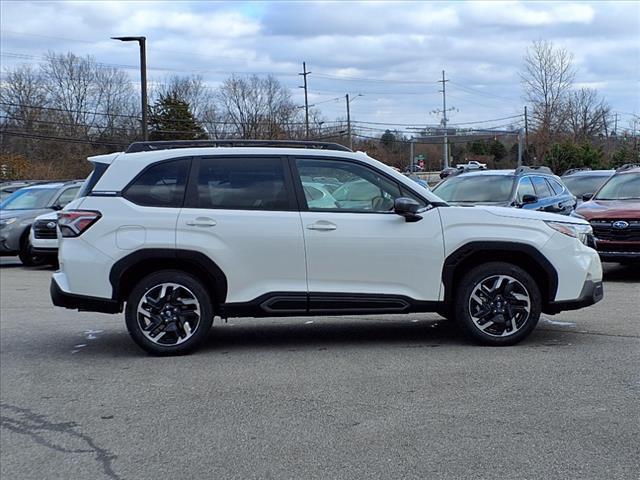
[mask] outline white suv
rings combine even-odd
[[[470,336],[487,345],[511,345],[525,338],[537,324],[541,312],[552,314],[591,305],[602,298],[602,268],[596,251],[586,245],[592,230],[586,221],[565,216],[500,207],[452,207],[410,179],[361,152],[355,153],[339,145],[307,142],[209,141],[201,142],[152,142],[132,144],[126,152],[89,158],[95,169],[83,188],[87,196],[73,201],[59,214],[60,244],[60,270],[54,274],[50,293],[55,305],[81,310],[114,313],[124,311],[129,332],[137,344],[153,354],[177,354],[192,350],[205,339],[215,317],[247,317],[435,312],[457,321]],[[315,199],[309,185],[322,188],[322,199]]]

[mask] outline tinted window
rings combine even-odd
[[[168,207],[181,207],[183,200],[190,161],[189,159],[181,159],[156,164],[150,167],[145,171],[128,187],[123,196],[134,203],[145,206]]]
[[[434,193],[444,200],[454,202],[505,202],[509,201],[513,183],[513,176],[509,175],[489,175],[478,175],[460,176],[449,178],[437,185],[433,190]]]
[[[555,195],[551,191],[547,183],[543,177],[536,176],[532,176],[531,179],[534,185],[535,190],[537,195],[540,199],[549,197]]]
[[[557,181],[556,180],[551,178],[546,179],[551,188],[552,192],[556,193],[555,194],[555,195],[559,195],[563,193],[564,189],[562,185]]]
[[[198,176],[197,208],[254,210],[289,210],[289,204],[287,192],[285,188],[283,166],[281,158],[206,158],[201,160],[200,170]]]
[[[80,189],[80,185],[76,187],[68,188],[59,196],[55,203],[60,206],[63,207],[74,199],[75,199],[77,194]]]
[[[529,177],[525,177],[520,180],[517,192],[517,201],[522,204],[524,195],[536,195],[533,185]]]
[[[298,159],[297,166],[301,177],[317,180],[330,179],[336,188],[330,194],[329,201],[321,203],[315,199],[309,190],[305,188],[305,196],[310,210],[357,211],[386,212],[393,209],[394,200],[402,195],[398,184],[386,178],[372,169],[352,162],[330,160]]]
[[[104,163],[96,162],[94,165],[94,169],[90,175],[86,179],[81,188],[81,192],[78,194],[78,198],[87,196],[91,192],[98,181],[106,171],[110,165]]]

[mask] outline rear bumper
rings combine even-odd
[[[603,299],[603,285],[602,281],[598,281],[586,280],[579,297],[575,299],[550,302],[543,310],[544,313],[551,314],[556,314],[562,311],[571,310],[575,310],[592,305]]]
[[[82,311],[86,311],[106,313],[118,313],[122,311],[122,306],[121,302],[109,299],[70,294],[62,290],[54,277],[51,282],[50,293],[52,301],[55,306]]]

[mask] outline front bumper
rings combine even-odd
[[[543,310],[544,313],[551,314],[556,314],[562,311],[571,310],[575,310],[592,305],[602,300],[604,294],[602,281],[597,281],[587,280],[584,284],[581,292],[578,298],[570,300],[554,301],[549,303]]]
[[[54,278],[52,278],[50,289],[50,293],[52,301],[55,306],[82,311],[87,311],[105,313],[118,313],[122,311],[122,303],[115,300],[79,295],[71,294],[62,290]]]

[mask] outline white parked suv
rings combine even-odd
[[[535,327],[542,311],[549,314],[590,305],[602,299],[602,270],[597,252],[585,245],[592,230],[586,221],[553,214],[498,207],[453,207],[402,174],[360,152],[355,153],[339,145],[309,142],[237,141],[133,143],[126,152],[89,158],[95,169],[83,188],[86,197],[78,198],[59,213],[60,245],[60,270],[54,273],[50,292],[55,305],[87,311],[116,313],[124,310],[127,328],[137,344],[153,354],[177,354],[192,350],[206,338],[214,318],[436,312],[457,321],[466,333],[485,345],[512,345],[526,337]],[[331,179],[326,191],[348,191],[330,203],[313,201],[301,178]]]

